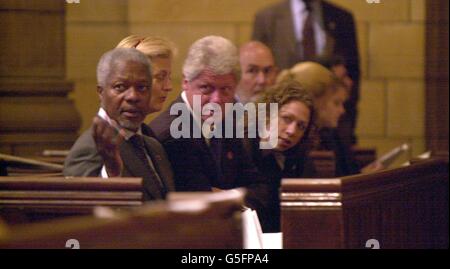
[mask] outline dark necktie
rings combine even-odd
[[[307,16],[304,23],[303,34],[302,49],[303,47],[303,59],[304,61],[308,60],[312,60],[315,58],[316,54],[316,46],[314,30],[313,23],[313,16],[312,12],[311,7],[308,8]]]
[[[149,173],[150,177],[156,179],[156,180],[163,195],[164,196],[165,196],[166,190],[162,181],[158,174],[156,173],[155,168],[151,167],[146,152],[145,154],[146,149],[144,144],[143,137],[139,135],[134,135],[129,139],[131,143],[132,144],[136,155],[142,162],[144,166],[145,166]]]

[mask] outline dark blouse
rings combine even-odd
[[[320,142],[317,149],[322,150],[329,150],[335,152],[336,163],[335,176],[337,177],[351,175],[359,173],[360,171],[356,163],[352,154],[349,146],[345,144],[339,136],[337,131],[334,129],[324,128],[319,131]]]
[[[259,139],[246,139],[245,147],[260,172],[265,176],[268,181],[270,186],[269,205],[267,209],[262,212],[258,212],[263,232],[280,232],[280,196],[279,191],[282,178],[289,178],[314,177],[316,173],[313,165],[306,160],[306,150],[301,150],[301,144],[285,152],[278,154],[283,154],[285,158],[284,169],[281,168],[277,162],[275,155],[276,154],[273,150],[259,149]]]

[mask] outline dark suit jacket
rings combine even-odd
[[[222,161],[219,168],[209,147],[206,143],[204,138],[173,138],[170,133],[170,125],[179,115],[170,115],[170,106],[149,124],[158,139],[163,145],[168,155],[174,171],[175,179],[175,187],[177,191],[210,191],[212,187],[224,189],[228,189],[240,187],[246,187],[248,191],[247,202],[254,209],[258,210],[266,204],[267,184],[265,179],[258,171],[243,148],[242,139],[229,138],[223,138]],[[191,131],[198,126],[193,120],[192,115],[189,113],[191,125]],[[187,109],[185,104],[180,96],[173,104],[178,103]],[[220,168],[222,173],[218,173]]]
[[[320,142],[318,150],[327,150],[335,152],[336,162],[335,175],[336,177],[352,175],[355,174],[360,173],[358,166],[349,147],[344,143],[342,141],[338,133],[335,129],[324,128],[319,131]]]
[[[290,150],[285,155],[286,159],[284,169],[281,169],[276,160],[273,150],[266,149],[262,150],[259,147],[259,141],[258,137],[253,139],[246,139],[244,144],[247,152],[249,153],[253,161],[261,173],[266,176],[269,181],[270,191],[269,202],[266,206],[265,211],[261,213],[260,219],[263,232],[269,233],[280,232],[280,194],[281,180],[284,178],[313,178],[317,175],[314,166],[306,157],[307,151],[301,151],[306,145],[301,145]]]
[[[63,172],[65,176],[72,176],[95,177],[100,176],[103,164],[103,160],[96,148],[95,142],[92,135],[92,126],[79,137],[71,149],[69,154],[65,160]],[[144,196],[144,200],[164,199],[165,195],[165,191],[161,191],[158,179],[148,173],[144,163],[138,158],[134,152],[134,148],[129,141],[125,141],[121,144],[120,151],[124,164],[123,177],[139,177],[143,178]],[[152,134],[150,129],[146,125],[142,125],[142,129],[146,150],[150,156],[155,167],[157,173],[165,186],[166,191],[174,191],[173,173],[165,151],[159,142],[154,138],[146,136],[146,134]]]
[[[354,135],[354,129],[356,125],[357,111],[357,103],[359,99],[359,84],[360,76],[359,57],[354,19],[351,13],[341,8],[322,0],[321,3],[327,44],[325,50],[328,55],[339,55],[345,58],[349,75],[355,83],[349,99],[345,104],[346,112],[342,118],[340,124],[345,129],[340,129],[341,136],[350,143],[356,143],[356,139]],[[259,40],[269,46],[272,50],[278,66],[283,69],[291,67],[297,63],[296,48],[296,41],[292,17],[289,0],[284,1],[270,6],[260,11],[256,14],[254,22],[252,39]]]

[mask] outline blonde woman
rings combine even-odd
[[[315,115],[315,125],[318,129],[316,135],[316,149],[321,149],[334,151],[336,156],[336,176],[342,176],[354,174],[361,172],[370,172],[382,169],[383,167],[377,163],[370,164],[360,170],[352,157],[350,149],[343,143],[336,131],[340,117],[345,113],[344,103],[349,98],[349,91],[347,86],[340,80],[335,77],[332,72],[325,67],[315,62],[302,62],[289,69],[282,71],[277,78],[278,82],[288,79],[293,79],[299,82],[311,95],[313,100]]]
[[[144,37],[136,35],[130,35],[119,42],[116,48],[135,48],[143,53],[150,58],[152,67],[152,91],[150,104],[151,112],[158,112],[162,110],[164,103],[167,99],[169,93],[172,89],[172,83],[171,79],[172,69],[172,62],[175,52],[175,48],[171,42],[165,39],[158,37]]]

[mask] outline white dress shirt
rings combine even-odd
[[[311,3],[313,15],[313,25],[317,55],[322,55],[324,52],[326,44],[326,33],[324,29],[323,16],[322,11],[322,7],[320,1],[312,1]],[[306,19],[309,11],[306,8],[306,6],[303,0],[291,0],[290,3],[296,40],[299,42],[303,42],[303,30]]]
[[[208,138],[209,137],[212,130],[207,130],[207,128],[202,128],[202,123],[201,114],[199,115],[193,112],[193,109],[188,101],[185,91],[182,91],[181,96],[182,99],[191,113],[193,117],[194,122],[198,125],[208,146],[210,145],[210,142]]]

